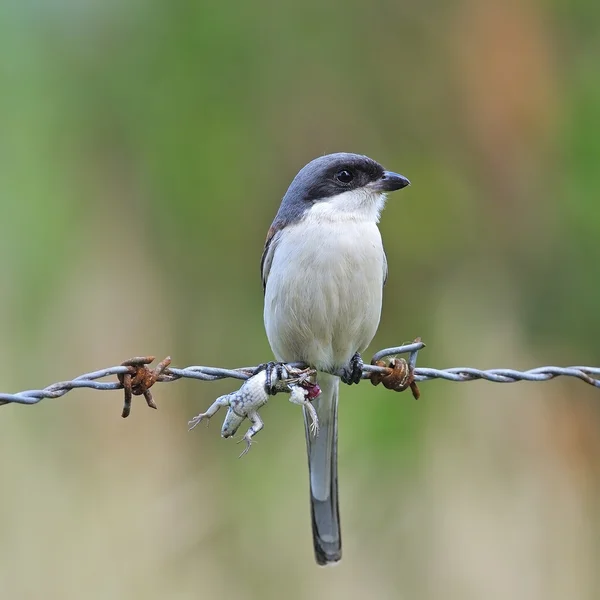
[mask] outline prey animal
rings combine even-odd
[[[221,437],[226,438],[233,436],[246,418],[252,424],[239,442],[245,442],[246,446],[240,455],[240,458],[249,451],[254,437],[265,426],[257,411],[267,403],[270,396],[279,391],[286,391],[290,393],[290,402],[303,406],[310,418],[310,432],[313,437],[318,436],[319,426],[317,414],[311,402],[320,392],[318,385],[310,381],[314,371],[310,369],[299,370],[287,366],[272,371],[264,368],[244,382],[240,389],[217,398],[207,411],[199,414],[189,421],[189,430],[193,429],[203,421],[207,422],[223,407],[229,407],[221,431]]]

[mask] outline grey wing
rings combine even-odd
[[[268,277],[272,262],[275,249],[277,245],[277,242],[280,236],[280,230],[273,225],[269,230],[261,259],[261,275],[263,287],[263,291],[265,291]]]

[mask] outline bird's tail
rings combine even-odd
[[[322,392],[313,402],[317,412],[319,423],[319,433],[316,439],[309,430],[310,418],[305,409],[304,417],[306,433],[310,486],[310,496],[314,550],[317,563],[322,566],[341,560],[341,537],[338,500],[337,465],[337,412],[339,389],[339,378],[328,374],[319,373],[318,381]]]

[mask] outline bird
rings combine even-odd
[[[360,355],[373,339],[379,324],[382,306],[383,288],[387,278],[387,261],[378,224],[388,193],[404,188],[411,183],[405,176],[384,169],[378,162],[364,155],[341,152],[318,157],[304,166],[289,185],[267,235],[261,262],[261,272],[264,294],[264,323],[269,344],[278,362],[300,361],[316,369],[321,393],[314,401],[320,427],[318,438],[311,435],[309,415],[305,408],[304,415],[308,459],[312,529],[315,558],[318,565],[334,564],[341,560],[342,552],[337,473],[337,419],[340,380],[348,385],[361,380],[363,363]]]

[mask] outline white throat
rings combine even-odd
[[[316,201],[306,213],[304,219],[311,221],[345,221],[378,223],[386,200],[386,195],[382,193],[373,191],[366,188],[361,188]]]

